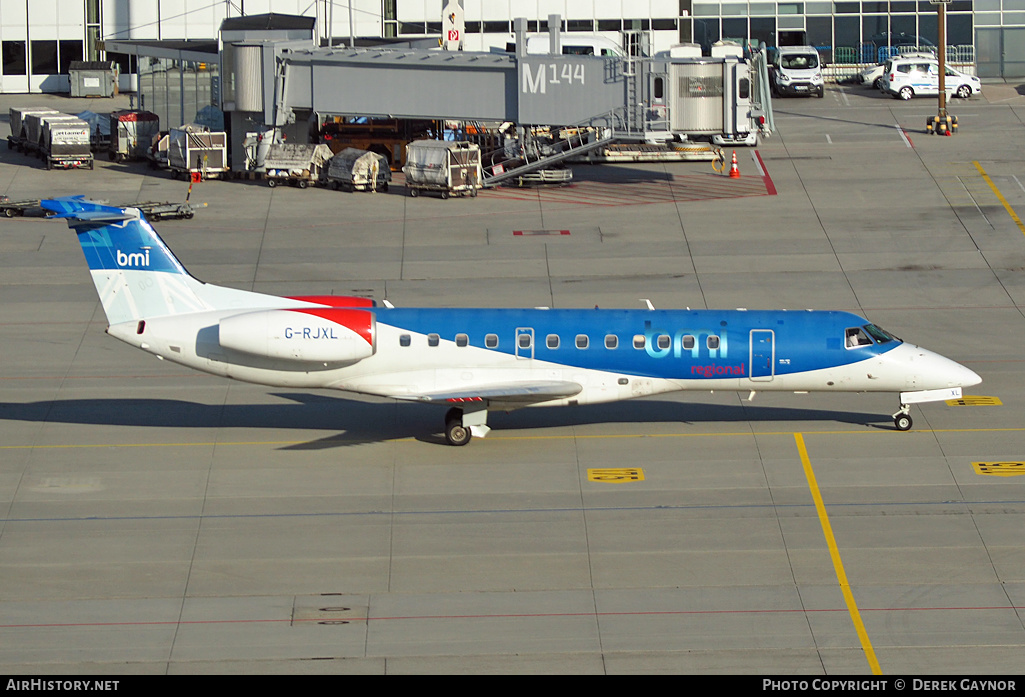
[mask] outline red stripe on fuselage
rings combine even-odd
[[[374,307],[375,303],[372,299],[356,296],[310,295],[312,296],[289,296],[288,299],[319,304],[329,307],[336,308],[365,308]]]
[[[332,308],[299,308],[292,311],[316,316],[347,328],[359,335],[372,346],[374,345],[373,333],[374,323],[373,313],[363,310]]]

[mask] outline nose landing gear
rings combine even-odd
[[[907,431],[911,429],[913,424],[913,421],[909,413],[910,409],[910,404],[901,404],[901,408],[893,416],[895,428],[900,431]]]

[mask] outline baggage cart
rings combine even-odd
[[[182,176],[189,178],[197,174],[201,179],[218,178],[225,175],[229,170],[227,156],[227,136],[225,132],[210,132],[205,127],[194,124],[190,124],[180,128],[170,129],[168,136],[168,165],[175,177]]]
[[[336,190],[357,191],[387,191],[391,176],[391,171],[387,159],[381,154],[355,148],[346,148],[332,158],[326,171],[325,182]]]
[[[194,217],[195,209],[188,201],[179,203],[175,202],[143,202],[132,204],[132,207],[137,208],[145,215],[148,220],[155,221],[170,219],[190,219]]]
[[[147,159],[154,135],[160,132],[159,115],[146,111],[120,110],[111,113],[109,121],[109,157],[111,161],[121,162],[132,159]]]
[[[45,211],[41,207],[39,199],[31,200],[22,200],[12,201],[6,196],[0,194],[0,215],[9,218],[24,216],[27,214],[32,215],[45,215]]]
[[[406,178],[406,185],[410,196],[415,197],[422,191],[436,192],[445,200],[451,195],[465,195],[476,196],[482,180],[479,145],[463,141],[447,141],[419,140],[408,144],[406,151],[406,164],[403,168]]]
[[[271,144],[264,163],[266,183],[271,187],[286,183],[304,189],[320,180],[322,173],[333,154],[329,147],[323,144],[285,144]]]

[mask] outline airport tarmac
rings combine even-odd
[[[956,137],[925,136],[935,100],[899,102],[862,88],[830,87],[824,99],[776,101],[776,133],[755,149],[737,149],[741,180],[713,175],[708,162],[578,166],[570,188],[487,190],[475,199],[409,198],[398,180],[388,193],[360,194],[216,181],[194,185],[192,202],[209,203],[191,220],[157,222],[158,231],[193,275],[214,283],[278,294],[364,294],[405,306],[642,307],[646,297],[657,307],[837,309],[858,312],[897,335],[963,363],[984,377],[962,405],[916,404],[912,432],[894,431],[897,395],[686,393],[592,407],[533,409],[491,416],[492,434],[458,449],[444,444],[441,409],[324,391],[304,393],[229,382],[163,362],[110,338],[80,249],[63,221],[0,219],[0,671],[17,674],[490,673],[1020,674],[1025,632],[1025,475],[1025,336],[1025,99],[1015,85],[987,85],[985,96],[949,106],[960,122]],[[37,161],[0,147],[0,191],[14,199],[83,194],[117,203],[183,199],[187,184],[137,164],[98,163],[95,171],[45,171]],[[0,109],[46,102],[74,111],[72,99],[2,96]],[[111,100],[88,100],[94,112],[113,109]]]

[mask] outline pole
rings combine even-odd
[[[946,82],[945,78],[946,64],[946,32],[945,3],[941,1],[938,5],[938,37],[939,47],[938,58],[939,80],[939,93],[938,97],[939,117],[941,121],[945,121],[947,115],[946,106]]]

